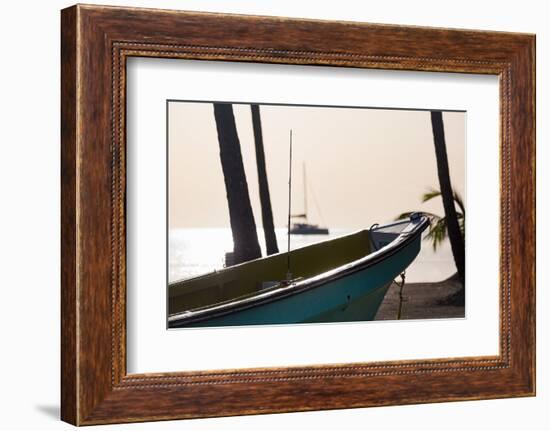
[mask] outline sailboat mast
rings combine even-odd
[[[292,129],[290,129],[290,133],[289,156],[289,180],[288,185],[289,183],[288,198],[288,219],[287,242],[287,272],[286,276],[287,280],[291,280],[292,278],[290,262],[290,234],[291,224],[290,226],[291,218],[291,192],[292,170]]]
[[[307,224],[307,185],[306,170],[306,166],[304,161],[303,163],[303,180],[304,208],[304,219]]]

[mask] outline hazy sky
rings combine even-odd
[[[399,213],[410,210],[425,210],[443,214],[443,208],[439,200],[430,204],[420,204],[421,195],[430,187],[439,188],[430,117],[430,112],[424,111],[365,109],[260,105],[269,186],[276,227],[286,227],[288,199],[288,162],[289,130],[293,129],[293,213],[302,212],[303,206],[302,163],[306,164],[308,188],[308,208],[311,222],[325,224],[330,228],[358,229],[393,220]],[[212,103],[169,102],[169,228],[188,227],[229,227],[229,216]],[[257,226],[262,226],[250,105],[234,105],[234,111],[252,206]],[[465,198],[465,113],[445,112],[443,116],[452,185]],[[320,210],[314,205],[314,196]]]

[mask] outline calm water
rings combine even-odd
[[[190,229],[171,229],[169,236],[169,282],[189,278],[223,268],[225,253],[232,250],[233,246],[230,228],[192,228]],[[434,254],[431,243],[423,240],[421,252],[415,260],[407,270],[407,282],[431,282],[443,280],[451,275],[456,271],[449,242],[447,240]],[[291,250],[296,248],[343,235],[353,231],[342,229],[331,229],[330,235],[291,235]],[[280,251],[286,251],[287,243],[287,233],[286,228],[277,228],[276,235]],[[258,236],[262,250],[262,256],[266,255],[262,229],[258,229]]]

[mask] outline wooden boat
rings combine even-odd
[[[421,214],[415,214],[408,219],[359,231],[355,233],[293,250],[289,253],[280,253],[230,267],[188,280],[171,283],[169,287],[169,313],[168,324],[169,328],[325,322],[362,321],[373,319],[391,282],[410,265],[420,251],[422,233],[429,223],[428,218]],[[289,260],[292,277],[285,276],[289,269]]]

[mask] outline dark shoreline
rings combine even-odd
[[[459,281],[454,277],[439,282],[427,283],[406,283],[403,289],[403,298],[401,312],[401,320],[414,319],[462,318],[465,318],[465,309],[464,305],[457,305],[447,304],[445,299],[459,291],[461,286]],[[398,315],[399,305],[399,287],[394,282],[388,290],[374,320],[396,320]]]

